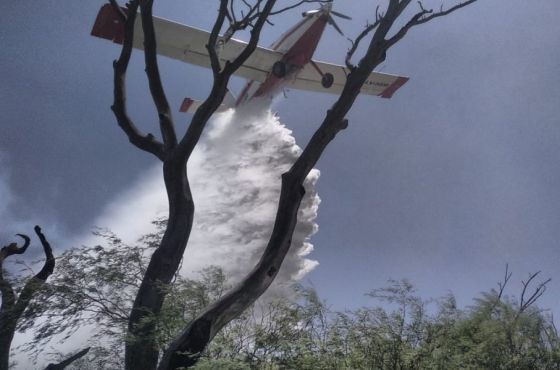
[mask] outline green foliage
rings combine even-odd
[[[220,358],[212,360],[206,358],[202,358],[193,369],[200,370],[214,370],[218,369],[223,370],[249,370],[252,368],[248,364],[241,361]]]
[[[159,325],[158,336],[158,342],[162,348],[172,341],[181,330],[193,319],[227,290],[226,277],[222,270],[215,266],[210,266],[200,271],[198,279],[189,279],[179,276],[177,276],[169,294],[168,294],[160,315],[157,320]]]
[[[121,351],[130,309],[146,267],[146,258],[153,246],[149,235],[143,238],[138,246],[132,247],[125,244],[111,232],[100,229],[93,234],[104,239],[107,245],[69,249],[57,258],[57,268],[48,283],[34,298],[18,324],[20,332],[33,328],[34,340],[20,348],[29,352],[31,356],[36,356],[40,349],[45,348],[53,336],[61,336],[63,342],[83,326],[94,328],[98,337],[102,337],[109,342],[92,353],[101,353],[105,356],[111,347],[112,358],[120,358],[115,355]]]
[[[217,334],[195,368],[200,369],[271,369],[487,369],[560,369],[560,339],[551,317],[533,305],[544,290],[546,282],[537,286],[531,296],[528,284],[535,275],[525,284],[519,300],[502,295],[509,276],[506,270],[506,279],[498,291],[493,289],[476,298],[470,308],[458,309],[454,296],[450,294],[440,299],[427,301],[419,297],[411,282],[390,280],[387,287],[374,290],[367,294],[379,304],[343,312],[331,311],[313,289],[296,286],[292,299],[275,299],[261,300]],[[123,342],[135,338],[125,338],[129,310],[147,265],[147,259],[161,236],[161,226],[156,233],[145,236],[134,246],[128,246],[110,232],[100,230],[97,234],[106,240],[107,246],[83,247],[66,251],[57,259],[58,267],[50,283],[31,304],[20,324],[20,330],[34,329],[36,336],[25,348],[33,355],[57,334],[66,338],[81,327],[93,327],[100,338],[87,356],[72,365],[76,369],[122,369]],[[162,350],[193,318],[230,288],[224,273],[218,266],[202,270],[196,280],[177,276],[167,297],[161,315],[149,319],[156,321],[158,344]]]
[[[335,312],[328,310],[311,289],[299,289],[297,299],[289,301],[275,302],[259,308],[260,315],[247,316],[234,322],[209,348],[201,368],[221,368],[223,360],[230,366],[247,366],[252,369],[473,369],[560,369],[560,342],[552,318],[534,306],[520,311],[520,303],[511,298],[503,298],[494,291],[477,298],[472,306],[464,310],[458,309],[453,294],[431,302],[422,300],[408,281],[390,281],[388,287],[375,290],[368,294],[379,301],[380,306],[361,308],[353,311]]]

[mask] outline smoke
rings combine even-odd
[[[195,204],[195,216],[193,228],[182,266],[182,273],[187,276],[193,276],[204,267],[215,265],[222,267],[233,283],[240,280],[258,261],[267,243],[272,230],[280,192],[281,174],[289,169],[301,151],[295,142],[290,130],[281,124],[276,116],[260,102],[214,116],[189,162],[188,172]],[[132,243],[143,234],[153,231],[152,220],[167,215],[167,203],[160,166],[148,171],[131,189],[116,197],[116,201],[108,206],[94,224],[100,227],[109,228],[128,243]],[[306,257],[314,249],[308,239],[318,230],[315,221],[320,200],[313,187],[319,176],[319,171],[313,169],[305,183],[306,192],[298,216],[298,222],[292,241],[292,246],[273,287],[275,291],[301,278],[319,263]],[[82,244],[91,244],[96,241],[92,236],[78,241]]]

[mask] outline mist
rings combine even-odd
[[[291,133],[270,110],[267,102],[260,101],[238,109],[215,115],[189,161],[188,172],[195,204],[195,214],[193,228],[184,258],[182,272],[186,276],[193,276],[208,264],[220,266],[233,281],[239,281],[260,258],[272,231],[280,192],[281,174],[288,170],[301,151]],[[118,194],[95,221],[94,226],[110,229],[127,243],[132,244],[141,236],[154,230],[153,219],[167,217],[168,206],[160,166],[150,169],[125,194]],[[308,239],[318,230],[315,220],[320,199],[313,188],[319,176],[319,171],[313,170],[305,182],[306,193],[298,215],[298,222],[292,241],[292,247],[278,276],[276,286],[300,279],[319,263],[307,257],[313,248]],[[81,236],[76,240],[83,244],[95,243],[95,237]]]

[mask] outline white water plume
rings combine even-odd
[[[234,282],[242,278],[256,263],[264,250],[272,230],[280,192],[281,176],[293,163],[301,151],[288,129],[281,124],[276,116],[260,104],[255,103],[217,115],[212,120],[188,164],[188,172],[195,204],[195,216],[193,228],[184,258],[182,269],[183,275],[194,276],[196,272],[209,265],[219,265]],[[167,200],[163,184],[160,166],[148,172],[131,190],[118,196],[116,201],[106,208],[95,224],[110,229],[131,245],[138,237],[153,230],[151,223],[152,219],[167,215]],[[298,222],[292,241],[292,246],[275,283],[276,287],[298,280],[318,264],[306,257],[313,249],[308,239],[317,229],[315,221],[320,200],[313,188],[319,176],[319,171],[313,170],[305,182],[306,194],[302,202],[298,216]],[[94,241],[88,238],[87,245]]]

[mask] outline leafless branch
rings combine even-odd
[[[246,12],[241,11],[241,18],[238,18],[234,9],[234,1],[232,0],[229,3],[229,9],[227,10],[225,15],[230,24],[223,36],[223,41],[226,42],[232,37],[235,32],[246,29],[249,27],[254,27],[255,21],[259,18],[261,11],[261,7],[263,0],[259,0],[252,6],[248,1],[244,0],[242,1],[247,8]],[[298,7],[305,3],[319,3],[319,4],[331,2],[333,0],[302,0],[278,10],[272,11],[269,13],[269,17],[275,15],[280,14],[284,12]],[[272,24],[269,18],[264,19],[268,24]]]
[[[163,159],[164,150],[163,144],[156,140],[152,134],[145,135],[140,132],[128,115],[126,105],[125,78],[132,50],[134,25],[135,20],[138,8],[138,0],[132,0],[128,5],[126,20],[124,26],[124,37],[123,46],[119,58],[113,62],[114,74],[114,101],[111,107],[119,125],[128,137],[130,142],[138,148],[153,154],[158,158]],[[117,5],[115,0],[111,0],[111,4],[122,14],[121,8]]]
[[[489,312],[491,312],[492,313],[501,302],[502,297],[506,287],[513,273],[509,272],[509,267],[507,263],[506,266],[505,271],[504,276],[504,278],[502,282],[498,282],[498,287],[499,289],[495,298],[492,303],[492,304],[489,308]]]
[[[34,230],[38,236],[42,244],[46,259],[44,264],[42,268],[35,276],[35,278],[44,281],[51,275],[54,270],[55,264],[55,259],[53,255],[51,246],[42,232],[40,226],[35,226]]]
[[[388,48],[400,41],[413,26],[417,25],[419,20],[426,14],[432,11],[421,8],[421,11],[417,13],[393,36],[387,40]]]
[[[258,15],[253,26],[251,30],[251,36],[247,45],[239,55],[230,63],[226,63],[223,73],[229,75],[233,74],[249,57],[253,53],[257,46],[261,31],[266,21],[269,16],[272,9],[276,2],[275,0],[267,0],[262,10],[259,10]],[[260,4],[261,0],[257,3]]]
[[[217,50],[216,51],[218,41],[219,33],[223,25],[227,12],[228,0],[220,0],[220,6],[218,16],[216,21],[211,31],[208,43],[206,47],[209,53],[212,71],[216,79],[221,70],[221,66]],[[224,42],[224,40],[221,41]]]
[[[348,69],[352,70],[356,67],[352,64],[351,59],[356,51],[360,43],[369,33],[373,31],[379,26],[381,19],[378,12],[379,6],[376,9],[376,21],[370,25],[366,25],[365,29],[359,34],[355,40],[349,39],[351,43],[351,47],[346,54],[345,63]]]
[[[226,42],[238,31],[247,29],[249,27],[253,27],[255,20],[259,17],[261,10],[261,4],[263,0],[259,0],[252,6],[248,1],[244,0],[242,2],[246,7],[246,11],[239,11],[241,16],[239,19],[236,13],[233,0],[226,0],[226,2],[229,2],[229,9],[227,9],[225,15],[228,19],[229,25],[227,29],[224,33],[222,37],[222,41]]]
[[[387,40],[389,47],[393,45],[403,38],[409,30],[413,27],[427,22],[436,18],[444,16],[449,14],[455,11],[471,4],[478,0],[469,0],[458,4],[444,11],[443,7],[437,12],[435,12],[431,9],[426,9],[420,1],[418,3],[421,10],[414,15],[413,15],[409,21],[393,36]]]
[[[536,278],[540,273],[540,271],[530,275],[526,282],[522,281],[523,288],[520,299],[518,314],[520,314],[533,304],[543,295],[546,290],[546,286],[551,280],[550,278],[543,282],[539,283],[531,295],[527,299],[526,297],[527,289],[535,277]]]
[[[221,104],[227,91],[227,86],[232,75],[237,71],[256,49],[261,31],[276,1],[277,0],[267,0],[263,8],[259,10],[258,16],[251,30],[251,36],[249,42],[239,55],[232,61],[227,61],[221,70],[219,74],[215,76],[213,87],[209,96],[196,112],[193,117],[187,132],[180,142],[177,155],[188,159],[194,148],[198,142],[206,124],[211,116]],[[217,22],[220,22],[222,15],[219,15]]]
[[[464,2],[463,2],[456,5],[446,10],[444,10],[442,6],[438,12],[434,13],[431,10],[426,13],[430,13],[432,14],[428,16],[421,19],[416,23],[419,24],[425,23],[435,18],[445,16],[457,10],[469,5],[473,3],[478,0],[469,0]]]
[[[18,254],[23,254],[29,246],[30,244],[30,239],[27,235],[21,234],[16,234],[16,236],[18,236],[24,239],[24,245],[20,247],[18,247],[17,243],[12,243],[8,245],[3,247],[0,251],[0,261],[4,260],[6,258],[11,255]]]
[[[497,297],[497,301],[501,300],[505,288],[512,275],[512,274],[510,271],[508,274],[508,264],[506,264],[505,275],[504,273],[504,278],[503,282],[498,282],[499,289]]]
[[[177,144],[177,138],[172,118],[171,110],[164,91],[157,61],[156,40],[152,14],[153,0],[140,0],[140,6],[142,22],[142,26],[144,34],[144,51],[146,71],[148,79],[151,95],[158,113],[160,129],[162,135],[164,146],[166,151],[172,150]]]
[[[234,0],[231,0],[229,9],[225,12],[225,15],[229,22],[232,23],[236,21],[236,19],[234,7]],[[245,5],[247,5],[247,4],[244,0]]]

